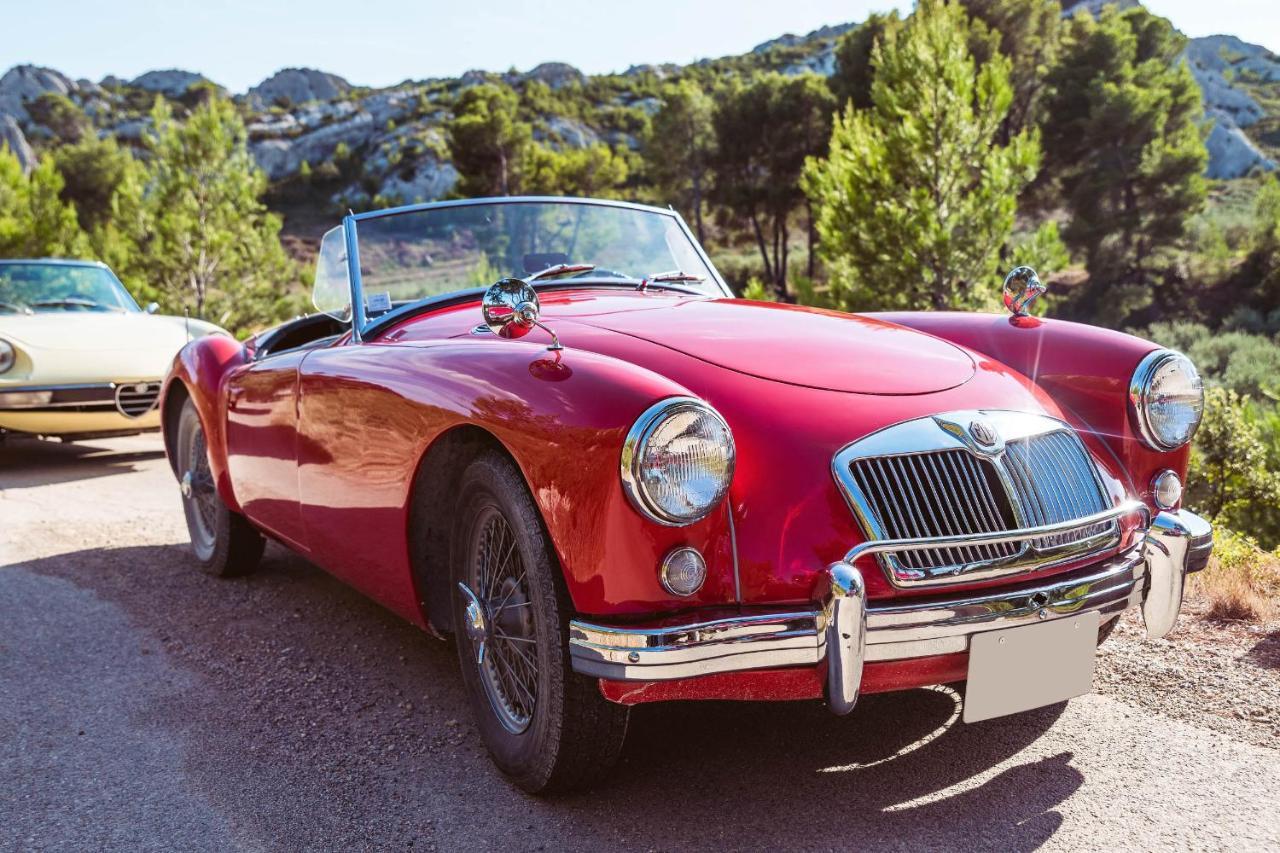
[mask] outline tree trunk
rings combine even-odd
[[[695,172],[692,181],[692,204],[695,223],[695,230],[698,241],[705,247],[705,238],[702,205],[703,192],[702,187],[702,175]]]
[[[811,200],[806,199],[807,231],[807,249],[808,255],[807,259],[806,274],[811,281],[815,277],[816,263],[815,253],[816,243],[816,232],[813,215],[813,208]]]
[[[778,243],[781,243],[781,250],[773,253],[773,258],[778,263],[778,298],[784,302],[791,302],[787,294],[787,215],[784,213],[778,217]]]
[[[776,214],[773,218],[772,229],[773,255],[774,265],[772,276],[778,296],[781,298],[785,291],[785,286],[784,277],[780,266],[781,256],[781,251],[779,235],[779,224]]]
[[[752,224],[764,265],[765,274],[769,279],[771,284],[776,284],[774,277],[767,244],[765,240],[757,212],[753,208],[750,212],[750,220]]]

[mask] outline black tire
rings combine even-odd
[[[202,570],[214,576],[229,577],[248,574],[257,567],[265,546],[265,539],[243,516],[230,510],[217,493],[210,469],[204,431],[194,404],[188,398],[180,412],[176,432],[177,471],[182,493],[184,511],[195,557]]]
[[[456,644],[464,680],[485,745],[498,768],[519,787],[534,794],[582,788],[601,779],[616,762],[625,738],[629,709],[603,699],[595,679],[573,673],[569,660],[568,623],[572,608],[558,564],[530,494],[518,470],[506,457],[491,451],[472,462],[461,477],[457,518],[452,539],[452,593]],[[477,605],[483,602],[485,627],[468,630],[470,597],[459,585],[475,591]],[[486,648],[484,663],[477,658],[482,642]]]

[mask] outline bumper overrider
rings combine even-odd
[[[653,682],[748,670],[814,666],[826,661],[826,698],[834,713],[849,713],[858,699],[865,662],[906,660],[968,651],[970,638],[979,633],[1098,611],[1104,623],[1134,605],[1141,608],[1148,638],[1161,638],[1172,630],[1180,610],[1186,575],[1204,568],[1213,548],[1211,524],[1187,510],[1161,512],[1152,517],[1144,505],[1134,500],[1097,515],[1068,522],[1000,533],[917,540],[874,540],[856,546],[827,569],[830,589],[820,607],[796,608],[716,619],[650,626],[597,624],[574,619],[569,626],[572,667],[579,673],[616,681]],[[868,603],[858,559],[878,553],[896,553],[955,545],[984,545],[1032,540],[1134,515],[1144,519],[1132,545],[1113,557],[1069,574],[970,593],[931,596],[926,602]]]

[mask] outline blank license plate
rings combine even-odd
[[[963,709],[963,720],[968,723],[1020,712],[1056,703],[1091,692],[1101,614],[1095,611],[1041,623],[977,634],[971,637],[967,684]]]

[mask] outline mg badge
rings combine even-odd
[[[970,425],[969,430],[974,440],[980,445],[986,447],[994,447],[998,440],[998,436],[993,426],[985,420],[974,420]]]

